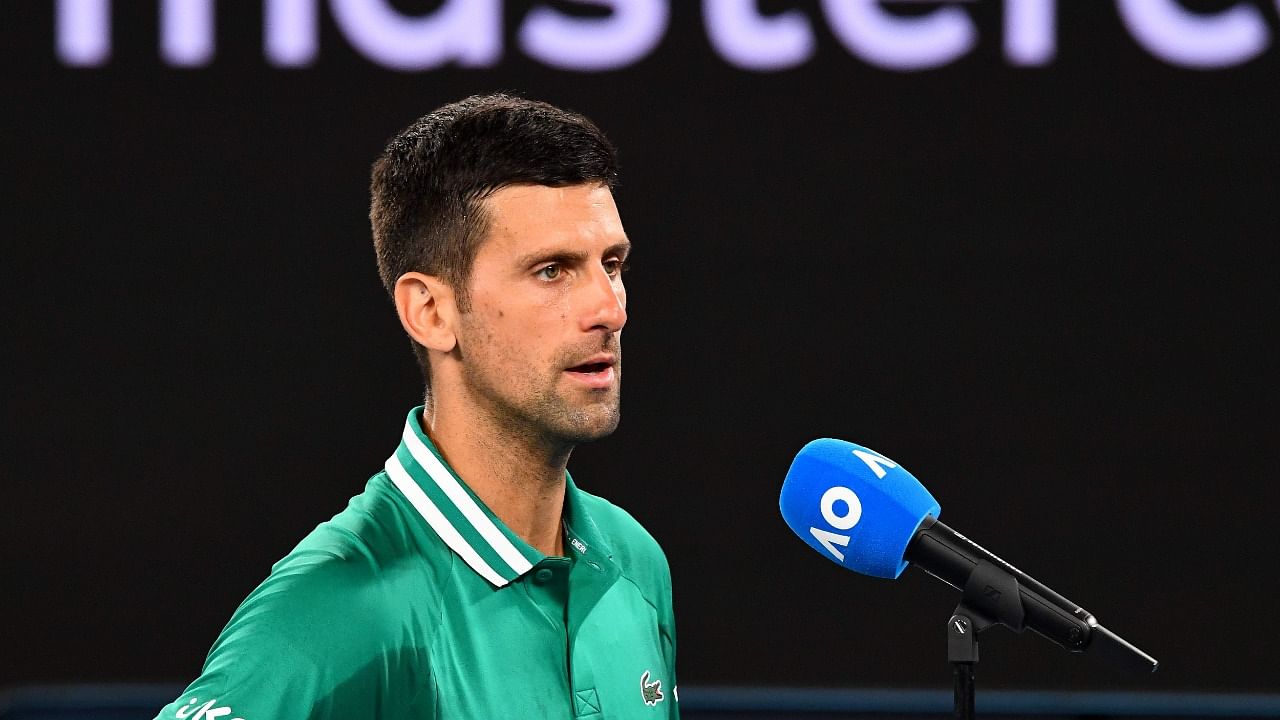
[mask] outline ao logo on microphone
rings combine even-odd
[[[849,531],[858,523],[862,515],[862,504],[856,493],[850,488],[843,486],[833,486],[824,492],[819,502],[821,514],[828,524],[836,530]],[[838,561],[843,562],[846,555],[835,546],[847,547],[851,539],[849,535],[833,532],[817,527],[810,527],[809,531]],[[885,478],[886,468],[897,468],[896,464],[881,456],[862,450],[853,450],[852,454],[860,459],[880,479]]]

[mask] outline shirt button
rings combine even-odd
[[[545,584],[551,580],[553,576],[553,571],[547,568],[541,568],[536,571],[534,575],[534,581],[538,584]]]

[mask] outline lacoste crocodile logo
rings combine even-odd
[[[642,675],[640,679],[641,685],[642,698],[645,704],[651,707],[662,701],[665,697],[661,690],[661,680],[656,680],[651,683],[649,681],[651,674],[647,669]]]

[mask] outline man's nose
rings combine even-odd
[[[609,276],[602,267],[590,274],[582,322],[582,329],[587,332],[600,327],[611,333],[620,331],[627,321],[625,289],[620,278]]]

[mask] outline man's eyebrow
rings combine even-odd
[[[548,249],[529,253],[519,257],[516,262],[516,267],[529,267],[536,264],[545,263],[573,264],[586,262],[588,258],[588,252]],[[604,251],[604,256],[620,255],[624,258],[630,254],[631,244],[628,239],[611,246]]]
[[[628,238],[610,247],[606,252],[606,254],[620,254],[625,257],[631,253],[632,245]]]
[[[523,268],[543,263],[572,264],[585,262],[588,256],[586,252],[549,249],[526,254],[519,257],[516,262],[516,266]]]

